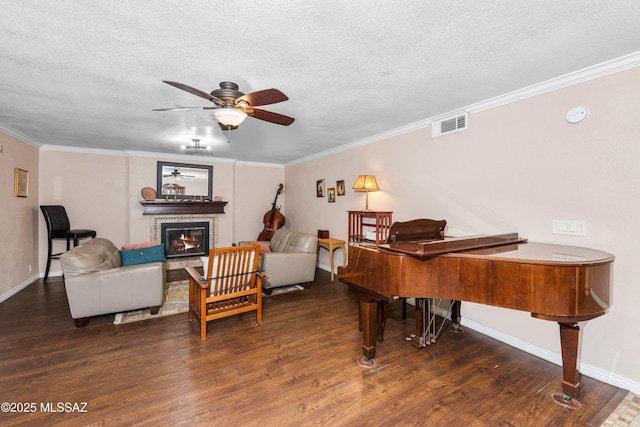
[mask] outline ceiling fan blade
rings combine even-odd
[[[216,97],[210,94],[200,90],[181,83],[170,81],[163,80],[163,82],[192,94],[208,100],[222,106],[223,106],[225,102]]]
[[[281,102],[285,101],[289,99],[286,95],[277,89],[272,88],[251,93],[243,95],[239,97],[235,100],[236,105],[241,104],[243,100],[248,103],[249,106],[259,106],[272,104]]]
[[[173,108],[164,108],[152,109],[152,111],[174,111],[193,110],[199,110],[197,109],[203,110],[216,109],[219,107],[175,107]]]
[[[259,109],[252,108],[244,111],[251,117],[269,122],[280,125],[287,126],[291,125],[295,120],[294,118],[277,113]]]

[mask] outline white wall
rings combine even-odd
[[[280,166],[277,167],[244,163],[239,163],[235,165],[233,178],[235,215],[234,228],[234,242],[256,240],[264,227],[263,219],[266,212],[270,212],[271,207],[280,183],[284,183],[284,168]],[[286,214],[285,201],[287,191],[286,185],[282,194],[278,197],[277,204],[281,209],[282,214]],[[286,226],[290,227],[285,215]]]
[[[40,205],[64,205],[72,228],[82,228],[96,230],[98,236],[110,239],[118,246],[128,243],[129,233],[129,175],[128,171],[129,159],[125,154],[116,152],[105,154],[88,152],[58,151],[54,148],[40,150]],[[44,272],[47,256],[47,233],[45,221],[40,214],[39,249],[40,271]],[[50,276],[62,275],[59,260],[52,260]],[[64,251],[66,242],[57,238],[54,242],[53,252],[58,253]]]
[[[130,214],[129,227],[130,225],[129,238],[131,242],[149,241],[152,217],[143,215],[143,208],[140,202],[142,200],[141,191],[144,187],[156,188],[157,162],[170,160],[157,155],[141,153],[130,154],[130,177],[129,194]],[[229,246],[233,238],[232,234],[234,218],[233,189],[233,163],[226,161],[220,161],[213,158],[184,156],[178,158],[174,155],[172,159],[181,163],[186,163],[213,166],[213,182],[212,195],[223,197],[223,200],[229,202],[225,207],[225,214],[218,216],[216,235],[217,239],[216,246]]]
[[[296,228],[312,232],[321,228],[329,229],[332,237],[347,239],[347,209],[364,209],[364,195],[350,189],[358,174],[374,174],[382,191],[369,194],[369,208],[394,211],[394,220],[402,221],[417,218],[447,219],[449,234],[457,235],[516,231],[533,241],[592,247],[615,254],[613,306],[607,315],[589,322],[583,327],[582,370],[599,374],[600,378],[640,392],[640,366],[637,362],[640,346],[635,328],[640,322],[640,287],[636,286],[640,265],[635,261],[640,245],[640,167],[640,122],[637,116],[640,109],[640,99],[635,92],[640,76],[639,67],[471,115],[468,131],[432,138],[429,127],[339,153],[287,167],[285,173],[288,196],[287,218]],[[526,313],[467,303],[462,308],[464,318],[556,355],[560,350],[557,324],[532,318]],[[331,204],[315,195],[316,179],[325,179],[328,186],[339,179],[345,179],[348,194]],[[553,218],[587,221],[587,237],[574,237],[551,234]],[[568,124],[564,117],[570,107],[585,105],[591,112],[587,121],[577,125]],[[328,265],[327,251],[321,251],[320,264]]]
[[[157,161],[168,161],[162,154],[92,150],[84,150],[47,146],[40,150],[40,204],[63,204],[67,210],[72,227],[95,229],[98,235],[112,240],[116,246],[149,240],[152,217],[143,215],[141,190],[145,187],[156,188]],[[220,196],[229,203],[225,206],[225,214],[218,215],[216,246],[228,246],[240,240],[255,240],[262,229],[261,223],[264,212],[270,208],[273,195],[272,191],[284,180],[284,169],[280,166],[237,164],[229,160],[192,156],[171,156],[173,160],[183,163],[213,165],[213,195]],[[39,246],[40,272],[44,272],[47,251],[46,226],[40,214]],[[59,261],[53,260],[50,276],[62,275]],[[55,241],[54,251],[64,251],[64,241]]]
[[[37,149],[10,136],[0,132],[0,144],[3,148],[0,157],[0,302],[8,298],[37,278],[38,270],[38,254],[36,250],[38,239],[38,218],[40,214],[38,203],[39,162]],[[29,181],[28,197],[14,197],[14,173],[15,167],[29,172]]]

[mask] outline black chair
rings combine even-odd
[[[84,229],[71,229],[69,220],[65,208],[59,205],[43,205],[39,207],[43,213],[47,227],[48,233],[48,252],[46,268],[44,278],[45,282],[47,280],[50,268],[51,259],[58,259],[62,253],[52,254],[52,239],[66,239],[66,251],[70,250],[70,241],[73,239],[74,247],[78,245],[78,239],[87,237],[96,238],[96,231]]]

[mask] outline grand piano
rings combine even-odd
[[[610,306],[613,254],[587,248],[528,242],[514,233],[496,235],[453,238],[444,236],[445,221],[421,219],[400,223],[393,223],[387,243],[380,245],[350,245],[348,265],[338,269],[339,280],[355,291],[359,297],[360,322],[363,333],[363,366],[372,366],[383,315],[380,305],[402,298],[440,298],[458,302],[451,314],[453,325],[460,322],[459,300],[530,312],[533,317],[559,323],[563,368],[562,391],[553,397],[561,403],[570,401],[580,393],[580,375],[577,364],[580,333],[578,322],[584,322],[605,314]]]

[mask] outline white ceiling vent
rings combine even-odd
[[[431,126],[432,132],[432,137],[440,136],[444,134],[465,130],[468,128],[468,113],[463,113],[463,114],[433,122],[432,122]]]

